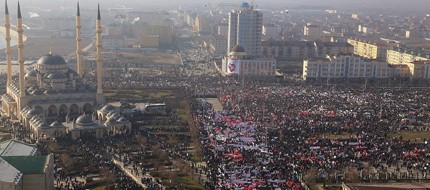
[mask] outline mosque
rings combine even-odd
[[[22,122],[23,126],[32,132],[34,138],[38,139],[42,137],[58,137],[67,134],[71,134],[73,138],[79,138],[83,135],[87,134],[100,138],[109,134],[125,133],[129,133],[131,129],[130,122],[118,114],[113,113],[119,112],[109,105],[104,105],[102,85],[102,49],[101,32],[102,34],[100,8],[99,6],[96,22],[97,83],[96,87],[87,85],[83,76],[83,71],[81,49],[81,27],[79,2],[77,6],[76,27],[76,47],[77,67],[76,71],[68,67],[64,58],[51,52],[41,57],[33,67],[33,68],[25,73],[24,68],[22,17],[19,2],[18,5],[17,27],[18,37],[18,50],[19,76],[13,79],[11,66],[10,31],[9,12],[6,2],[4,24],[6,31],[6,39],[7,87],[6,94],[1,95],[2,115],[10,118]]]

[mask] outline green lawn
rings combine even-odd
[[[205,189],[204,186],[203,186],[195,181],[186,176],[179,176],[179,177],[176,184],[179,185],[181,184],[188,189],[193,190],[203,190]]]
[[[337,135],[333,134],[326,133],[322,134],[318,135],[318,137],[322,138],[323,137],[328,137],[330,139],[344,139],[351,138],[349,137],[353,134],[349,133],[342,133]]]
[[[197,162],[201,162],[203,159],[201,155],[193,154],[191,158],[191,161],[197,163]]]
[[[403,139],[404,140],[411,140],[409,141],[414,142],[416,138],[417,140],[417,142],[423,142],[426,140],[424,139],[430,138],[430,132],[398,132],[394,133],[390,133],[389,136],[392,137],[397,137],[401,136]]]

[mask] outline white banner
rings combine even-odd
[[[227,74],[239,74],[240,64],[240,60],[238,60],[228,59],[227,64]]]

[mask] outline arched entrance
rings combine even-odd
[[[60,106],[59,109],[59,117],[61,121],[65,121],[65,117],[66,117],[69,111],[67,105],[64,105],[64,104]]]
[[[38,111],[38,112],[43,114],[44,112],[43,108],[40,106],[35,106],[34,109]]]
[[[103,120],[103,115],[101,114],[99,114],[98,119],[100,121],[105,122],[104,118]]]
[[[93,106],[91,104],[87,103],[85,104],[84,104],[83,108],[83,112],[86,114],[91,114],[93,111]]]
[[[73,103],[70,107],[70,112],[69,113],[73,115],[78,115],[79,113],[79,109],[78,105],[74,104]]]
[[[64,105],[64,104],[60,106],[59,109],[59,115],[61,116],[65,115],[63,116],[67,115],[68,111],[68,109],[67,105]]]
[[[54,105],[50,105],[48,108],[48,117],[54,117],[58,116],[58,114],[57,107]]]

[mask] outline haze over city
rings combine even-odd
[[[340,8],[353,10],[356,9],[360,10],[367,9],[371,9],[390,10],[402,12],[402,13],[414,11],[429,11],[430,1],[424,0],[412,0],[408,1],[400,0],[328,0],[254,0],[254,4],[262,8],[274,9],[275,8],[294,8],[300,6],[321,6],[331,8]],[[214,5],[220,3],[237,3],[239,4],[243,1],[237,0],[228,1],[218,0],[211,1],[205,0],[201,1],[191,0],[182,0],[178,1],[164,0],[142,0],[138,1],[130,0],[126,1],[114,0],[104,0],[99,2],[102,3],[103,8],[119,7],[123,6],[135,8],[157,8],[162,9],[167,8],[169,9],[176,8],[180,5],[191,6],[194,8],[204,8],[204,5]],[[77,2],[74,0],[61,0],[57,1],[45,0],[21,0],[22,3],[31,6],[38,6],[52,9],[61,6],[72,7]],[[82,5],[87,9],[97,4],[97,1],[81,1]]]

